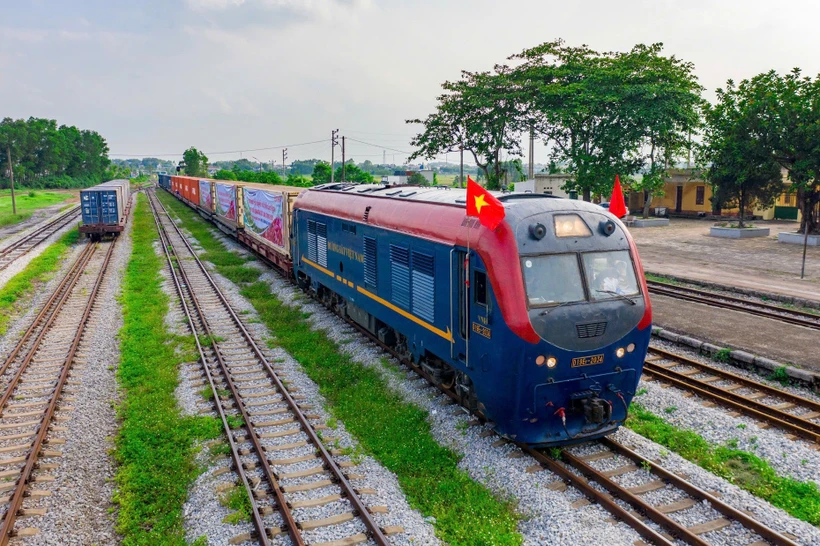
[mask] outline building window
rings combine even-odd
[[[705,196],[705,186],[697,186],[696,191],[696,205],[702,205],[704,204]]]
[[[784,206],[790,206],[792,205],[791,200],[792,195],[787,193],[788,194],[784,194],[783,198]]]

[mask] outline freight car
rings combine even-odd
[[[161,172],[158,176],[158,186],[168,191],[172,190],[171,189],[171,176]]]
[[[130,182],[126,180],[112,180],[93,187],[81,190],[80,195],[82,221],[78,232],[86,234],[86,237],[97,239],[109,234],[116,236],[124,229],[130,198]]]
[[[420,365],[434,381],[455,391],[465,406],[483,411],[502,435],[535,446],[561,445],[599,437],[614,431],[624,421],[639,379],[651,332],[651,305],[636,247],[623,223],[593,204],[530,194],[499,194],[507,218],[492,232],[465,215],[465,190],[402,186],[330,184],[302,191],[280,215],[263,212],[262,238],[248,233],[248,225],[236,229],[238,239],[279,266],[288,263],[299,285],[408,359]],[[272,244],[264,235],[276,217],[284,218],[282,242],[289,240],[289,249]],[[241,195],[243,184],[227,182]]]

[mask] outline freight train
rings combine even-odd
[[[81,224],[78,232],[86,234],[87,238],[99,239],[107,235],[118,236],[124,229],[130,197],[130,181],[122,179],[105,182],[93,187],[84,189],[80,191],[81,214]]]
[[[433,381],[454,391],[465,407],[482,412],[503,436],[534,446],[557,446],[596,438],[615,431],[625,419],[640,377],[650,337],[652,311],[643,271],[632,236],[618,219],[593,204],[534,194],[497,194],[505,209],[506,219],[493,231],[465,214],[465,189],[335,183],[305,189],[162,175],[158,184],[283,271],[305,289],[402,356],[419,365]]]

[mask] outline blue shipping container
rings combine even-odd
[[[82,192],[82,218],[83,224],[90,225],[102,224],[109,225],[115,225],[119,223],[119,216],[117,194],[117,190],[96,190]]]

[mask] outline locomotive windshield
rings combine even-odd
[[[586,274],[587,284],[590,288],[590,299],[595,300],[606,299],[619,296],[632,296],[640,294],[631,259],[627,250],[619,251],[593,252],[582,254]]]
[[[529,305],[534,307],[541,306],[549,306],[586,301],[597,301],[613,298],[634,296],[640,293],[631,259],[628,250],[591,252],[581,254],[580,262],[577,254],[559,254],[523,257],[522,266]],[[582,278],[582,266],[586,284]],[[589,292],[587,297],[585,285]]]
[[[530,306],[537,306],[576,302],[586,300],[578,261],[575,254],[559,254],[557,255],[531,256],[523,259],[523,267],[527,294]]]

